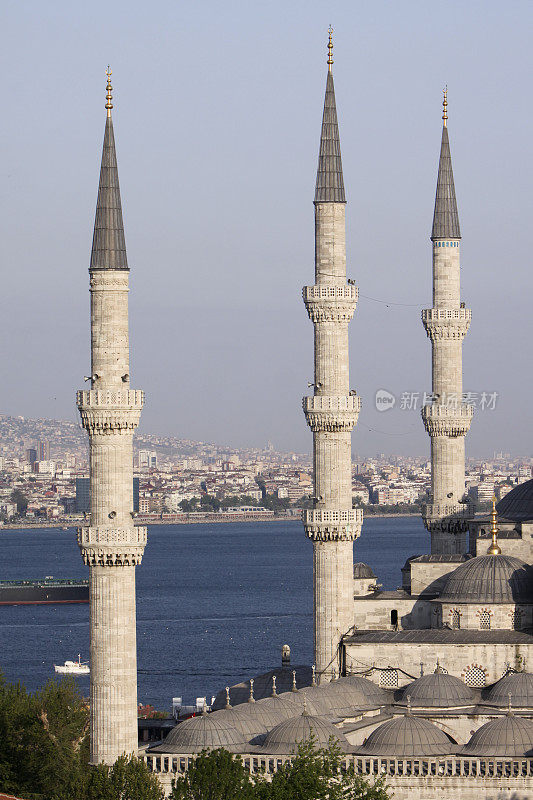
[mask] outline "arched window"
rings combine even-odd
[[[451,613],[451,625],[453,629],[460,629],[461,627],[461,616],[460,612],[456,609],[453,609]]]
[[[379,683],[380,687],[385,688],[398,688],[398,674],[397,670],[393,669],[388,669],[380,671]]]
[[[480,629],[485,630],[490,630],[491,626],[491,614],[485,610],[480,613],[479,618],[479,625]]]
[[[486,676],[484,670],[476,666],[472,666],[467,669],[464,676],[464,680],[465,684],[471,687],[476,688],[483,688],[486,684]]]

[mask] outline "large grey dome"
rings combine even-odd
[[[409,714],[384,723],[374,730],[359,749],[361,753],[370,755],[398,757],[445,755],[455,752],[457,748],[450,740],[443,731],[429,721]]]
[[[461,750],[459,754],[469,756],[490,756],[514,758],[519,758],[532,755],[533,739],[533,721],[508,714],[502,718],[490,721],[474,732],[468,743]]]
[[[223,716],[225,712],[221,714],[208,714],[191,718],[175,726],[163,742],[155,747],[151,748],[151,752],[175,753],[197,753],[207,749],[213,749],[221,747],[232,749],[241,749],[244,744],[243,736],[231,723],[230,719]]]
[[[533,520],[533,478],[517,486],[498,502],[496,508],[498,515],[508,520],[519,522]]]
[[[352,748],[344,734],[333,725],[323,718],[305,713],[283,722],[271,730],[265,738],[262,748],[266,753],[278,754],[291,754],[296,752],[300,742],[313,741],[317,748],[326,748],[332,738],[343,752],[351,752]]]
[[[533,674],[525,672],[519,672],[515,673],[510,673],[506,675],[498,681],[484,693],[484,702],[490,705],[505,707],[509,704],[509,696],[511,696],[511,705],[517,708],[533,708]]]
[[[524,562],[517,558],[504,555],[486,555],[474,558],[463,564],[453,571],[444,584],[439,600],[450,602],[489,603],[533,603],[533,578],[531,568]]]
[[[457,677],[441,672],[422,676],[404,688],[401,703],[407,703],[408,696],[413,707],[438,707],[442,708],[466,706],[471,705],[475,702],[475,695],[472,689]]]

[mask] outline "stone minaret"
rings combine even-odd
[[[128,292],[129,272],[127,263],[111,109],[111,74],[108,70],[107,113],[90,268],[91,322],[91,389],[77,392],[77,403],[83,426],[88,431],[90,450],[90,487],[91,503],[90,526],[78,529],[78,541],[84,561],[90,568],[90,715],[91,763],[113,763],[122,753],[131,754],[137,751],[137,696],[135,566],[140,564],[146,541],[146,528],[135,527],[133,519],[133,433],[138,424],[143,403],[143,392],[129,389]]]
[[[443,107],[443,126],[433,225],[431,237],[433,257],[433,308],[422,311],[422,321],[432,345],[432,402],[422,408],[422,416],[427,431],[431,438],[432,490],[431,503],[423,508],[424,523],[431,534],[431,554],[463,553],[467,551],[467,505],[461,504],[465,491],[465,435],[470,427],[473,407],[462,402],[462,343],[471,322],[471,312],[460,299],[460,231],[447,127],[447,93],[445,89]]]
[[[361,399],[349,388],[348,325],[354,313],[358,297],[358,289],[346,280],[345,215],[345,199],[332,67],[332,33],[330,28],[327,78],[315,196],[315,284],[303,288],[303,298],[310,318],[314,325],[315,358],[314,381],[314,395],[303,399],[303,406],[307,421],[313,433],[314,483],[314,508],[303,513],[305,532],[314,543],[314,630],[316,667],[319,682],[328,681],[345,668],[341,662],[339,645],[344,634],[352,628],[354,619],[353,564],[353,541],[361,534],[362,512],[352,508],[351,473],[351,432],[357,421]]]

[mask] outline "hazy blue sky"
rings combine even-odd
[[[499,392],[497,410],[478,412],[467,440],[467,453],[480,456],[498,450],[531,455],[532,375],[530,350],[532,289],[531,52],[533,6],[530,1],[417,0],[324,2],[233,1],[71,2],[4,0],[2,7],[2,91],[0,232],[2,277],[0,409],[5,413],[76,419],[74,393],[89,370],[88,268],[105,113],[105,66],[111,63],[115,93],[114,117],[131,282],[132,384],[148,393],[142,430],[236,445],[261,445],[270,439],[276,447],[308,451],[312,440],[299,405],[313,374],[313,332],[301,299],[301,285],[313,282],[313,195],[325,81],[327,24],[335,28],[335,80],[347,198],[348,272],[356,279],[362,296],[351,327],[351,382],[364,400],[353,442],[355,452],[429,453],[429,443],[417,410],[374,411],[375,390],[422,392],[430,387],[430,345],[420,321],[420,309],[431,306],[431,253],[429,240],[441,129],[441,89],[449,86],[449,128],[462,233],[463,297],[474,314],[464,349],[465,390]]]

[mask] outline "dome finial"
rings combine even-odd
[[[291,690],[292,692],[296,692],[298,691],[296,681],[296,672],[294,669],[292,672],[292,685]]]
[[[492,541],[490,546],[487,552],[491,555],[498,555],[502,553],[501,549],[498,544],[497,534],[498,534],[497,522],[496,499],[495,494],[492,499],[491,521],[491,525],[490,532],[492,536]]]
[[[446,85],[443,90],[443,113],[442,117],[443,121],[443,126],[446,127],[447,125],[447,118],[448,120],[447,109],[448,104],[447,97],[447,85]]]
[[[111,109],[113,108],[112,99],[112,90],[111,79],[112,71],[108,65],[106,72],[107,79],[106,92],[107,90],[106,97],[106,101],[107,117],[110,118],[111,116]]]
[[[512,693],[508,693],[508,709],[507,714],[510,715],[508,716],[513,715],[512,702]]]
[[[272,691],[271,695],[272,697],[276,697],[277,696],[276,683],[276,677],[277,676],[273,675],[272,680]]]
[[[411,695],[410,694],[406,696],[407,702],[407,715],[409,715],[410,716],[412,712]]]
[[[254,681],[252,678],[250,681],[250,692],[248,700],[248,703],[255,703],[254,692]]]
[[[226,703],[225,708],[227,709],[231,709],[230,696],[230,687],[227,686],[225,689],[226,693]]]
[[[303,707],[302,716],[309,716],[307,706],[307,699],[305,695],[304,696]]]
[[[317,685],[316,678],[316,666],[314,663],[312,666],[312,686],[316,686]]]
[[[328,66],[328,71],[331,72],[333,63],[333,29],[330,24],[328,31],[328,58],[327,62]]]

